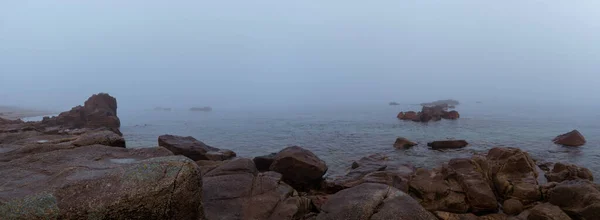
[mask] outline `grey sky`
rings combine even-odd
[[[103,91],[116,95],[121,106],[134,107],[210,105],[227,107],[240,106],[275,106],[324,103],[337,104],[397,101],[404,102],[418,102],[444,98],[455,98],[461,100],[530,100],[567,102],[571,99],[588,102],[600,100],[600,1],[487,1],[465,0],[443,1],[175,1],[108,0],[78,1],[72,0],[50,1],[0,0],[0,104],[64,108],[80,103],[91,94]]]

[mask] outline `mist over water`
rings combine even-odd
[[[242,156],[256,156],[276,151],[288,145],[302,145],[326,159],[334,173],[346,168],[350,161],[371,153],[383,152],[419,166],[430,167],[455,156],[464,156],[500,145],[520,147],[532,153],[533,157],[568,161],[598,170],[599,121],[600,67],[600,1],[554,2],[522,1],[485,2],[466,0],[441,2],[365,1],[308,1],[296,2],[266,1],[187,1],[173,2],[136,0],[126,1],[67,1],[62,4],[46,1],[0,1],[0,104],[60,112],[80,104],[93,93],[107,92],[118,99],[122,130],[130,147],[146,147],[156,145],[157,136],[163,134],[190,135],[217,147],[232,149]],[[423,124],[398,121],[394,116],[400,111],[419,109],[412,104],[452,97],[462,102],[459,108],[461,120]],[[589,142],[582,148],[566,148],[553,145],[550,140],[555,136],[573,129],[579,129]],[[428,150],[422,145],[429,141],[446,138],[464,138],[472,144],[463,150],[442,152]],[[398,151],[391,146],[396,136],[403,136],[422,144],[412,150]],[[210,106],[215,110],[209,113],[188,112],[188,108]],[[391,100],[403,103],[395,108],[385,105]],[[172,108],[171,112],[152,111],[155,107]]]

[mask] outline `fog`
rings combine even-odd
[[[385,104],[390,101],[413,103],[449,98],[465,101],[485,101],[552,102],[566,104],[597,102],[600,92],[600,1],[488,1],[466,0],[442,1],[154,1],[143,0],[50,1],[0,0],[0,104],[51,109],[64,109],[81,103],[92,93],[107,92],[117,97],[121,108],[185,107],[210,105],[216,108],[249,108],[365,104]]]

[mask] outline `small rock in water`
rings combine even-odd
[[[585,145],[586,141],[583,135],[577,130],[573,130],[573,131],[560,135],[554,138],[553,141],[556,144],[558,144],[566,146],[573,146],[575,147]]]
[[[402,149],[407,149],[411,147],[416,146],[417,144],[407,139],[402,137],[398,137],[395,142],[394,145],[395,148]]]
[[[469,143],[464,140],[446,140],[442,141],[438,141],[428,142],[430,143],[426,144],[434,150],[443,149],[454,149],[466,147],[468,144]]]

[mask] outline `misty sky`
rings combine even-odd
[[[462,0],[444,1],[231,1],[68,0],[52,1],[0,0],[0,104],[63,109],[82,103],[91,93],[108,92],[118,98],[120,107],[189,106],[211,105],[215,107],[284,106],[325,103],[334,104],[360,103],[417,102],[448,98],[463,100],[515,100],[556,101],[561,103],[599,101],[600,94],[600,1],[525,1],[521,0],[497,1]]]

